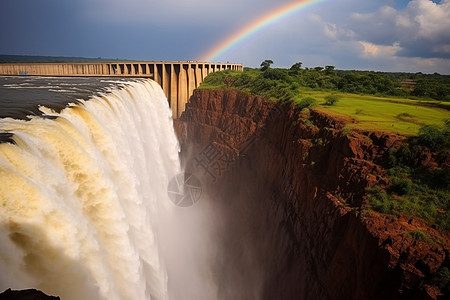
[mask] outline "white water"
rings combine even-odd
[[[45,114],[59,117],[55,119],[33,118],[29,121],[0,119],[0,131],[13,132],[16,145],[8,143],[0,144],[0,292],[6,289],[38,288],[49,294],[57,295],[64,299],[169,299],[167,270],[162,251],[163,229],[160,224],[170,224],[168,217],[176,208],[168,199],[167,188],[169,180],[180,171],[177,140],[173,130],[171,112],[161,88],[151,81],[129,83],[126,88],[113,90],[107,94],[73,106],[58,114],[44,108]]]

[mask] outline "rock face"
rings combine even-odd
[[[0,296],[0,300],[19,300],[17,299],[24,300],[58,300],[61,298],[53,296],[49,296],[38,290],[33,289],[21,290],[14,290],[8,289],[1,293]]]
[[[215,263],[220,299],[436,299],[446,297],[433,279],[439,268],[449,265],[450,238],[448,233],[441,233],[418,220],[382,215],[365,209],[364,189],[368,187],[389,182],[382,166],[388,148],[401,145],[402,137],[376,132],[366,133],[341,131],[347,120],[334,119],[317,110],[300,111],[290,104],[275,104],[254,96],[231,90],[196,90],[180,119],[174,123],[182,148],[181,154],[188,171],[199,176],[218,214],[218,244],[223,251]],[[418,228],[431,236],[443,240],[443,244],[432,244],[414,239],[404,233]]]

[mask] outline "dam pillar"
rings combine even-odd
[[[169,91],[170,85],[170,80],[169,82],[171,70],[170,68],[170,64],[161,64],[161,71],[162,75],[161,86],[164,92],[164,93],[169,100],[170,96]],[[169,102],[170,104],[170,99]]]
[[[188,75],[188,99],[192,95],[194,90],[196,87],[195,70],[195,65],[191,64],[189,64]]]
[[[175,64],[171,63],[170,66],[171,71],[170,74],[170,87],[168,101],[169,99],[169,104],[172,110],[172,114],[174,118],[178,118],[179,117],[178,112],[178,91],[179,71],[179,67],[177,71]]]
[[[203,80],[202,71],[203,67],[202,64],[196,64],[195,67],[195,86],[196,88],[199,87],[199,86]]]
[[[177,110],[177,118],[179,113],[180,115],[183,110],[184,112],[184,104],[187,103],[188,97],[188,71],[189,65],[187,64],[180,64],[180,71],[178,85],[178,90],[179,92]]]

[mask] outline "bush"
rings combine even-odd
[[[436,247],[443,245],[444,241],[442,238],[437,237],[433,237],[429,235],[425,232],[421,230],[415,230],[404,232],[403,235],[405,236],[409,236],[413,238],[413,240],[418,241],[422,241],[432,245]],[[440,277],[445,285],[449,283],[444,281],[447,274],[443,273],[445,274],[436,274],[435,278]]]
[[[236,76],[236,81],[235,79],[234,85],[238,87],[245,87],[249,86],[252,82],[253,78],[249,73],[250,72],[242,72],[242,73]],[[205,77],[208,78],[213,74],[216,74],[214,73],[211,74],[207,76],[209,77]]]
[[[412,184],[410,180],[405,178],[400,178],[394,177],[389,188],[390,191],[398,195],[404,195],[408,194],[411,190]]]
[[[433,189],[446,191],[450,191],[450,168],[447,167],[443,168],[438,168],[431,170],[425,170],[417,171],[415,175],[422,183],[428,186]]]
[[[440,288],[447,292],[449,292],[450,290],[450,270],[446,267],[441,267],[436,273],[435,277],[433,278],[433,282]]]
[[[381,213],[388,214],[392,213],[393,209],[393,204],[389,196],[385,191],[378,187],[374,187],[372,188],[368,188],[367,187],[366,192],[368,196],[369,204],[371,205],[372,209],[376,211]]]
[[[341,135],[343,136],[347,136],[351,134],[352,133],[352,129],[349,125],[345,125],[342,129],[341,131]]]
[[[397,150],[391,148],[388,153],[387,163],[390,168],[399,166],[404,167],[408,166],[413,167],[417,165],[419,161],[419,156],[420,150],[417,145],[412,145],[405,143]]]
[[[336,104],[339,100],[341,98],[337,95],[333,94],[332,95],[328,95],[325,97],[325,101],[324,105],[328,106],[332,106]]]
[[[439,127],[435,125],[425,125],[420,128],[418,137],[417,142],[419,145],[426,146],[433,150],[441,150],[450,146],[450,137],[447,133],[445,129],[441,131]]]
[[[431,185],[435,188],[449,191],[450,189],[450,168],[445,168],[441,169],[436,169],[432,171],[432,178],[433,180]]]
[[[406,233],[406,234],[411,236],[414,240],[421,241],[428,241],[430,238],[426,233],[420,230],[413,230]]]
[[[280,80],[287,81],[288,77],[288,75],[287,70],[281,69],[268,69],[263,73],[263,77],[267,79],[274,80]]]
[[[399,118],[414,118],[415,116],[405,112],[401,113],[396,116]]]
[[[235,72],[228,70],[225,71],[213,73],[206,77],[202,84],[199,88],[225,88],[226,86],[225,82],[227,77],[233,76],[233,74],[236,74],[236,70]]]
[[[305,97],[307,98],[304,98],[300,101],[296,103],[297,107],[300,109],[302,109],[310,107],[316,105],[317,101],[314,98],[310,97]]]

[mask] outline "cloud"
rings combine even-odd
[[[230,0],[226,1],[212,0],[99,0],[53,1],[20,0],[0,2],[0,34],[2,38],[0,53],[78,56],[160,60],[173,60],[194,59],[235,31],[280,6],[297,0]],[[375,70],[450,73],[450,0],[435,1],[425,0],[330,0],[318,2],[277,21],[246,39],[219,57],[218,61],[230,61],[242,63],[247,66],[257,67],[265,58],[274,60],[274,66],[287,67],[300,61],[309,67],[331,65],[344,69],[370,69]],[[17,22],[17,20],[27,20],[30,22]]]
[[[367,58],[376,57],[391,57],[396,55],[401,49],[401,48],[398,42],[390,46],[382,45],[377,45],[370,42],[364,41],[359,41],[359,43],[362,47],[362,56]]]
[[[428,0],[413,0],[403,9],[397,10],[389,6],[384,6],[375,12],[371,13],[352,13],[349,25],[356,34],[357,38],[375,44],[388,46],[398,43],[401,51],[394,53],[399,56],[430,58],[450,58],[449,52],[447,50],[450,43],[450,0],[443,0],[438,4]]]
[[[444,44],[446,45],[442,45],[436,46],[434,49],[433,47],[433,52],[444,53],[450,53],[450,44]]]
[[[414,73],[416,72],[433,73],[435,72],[443,74],[449,74],[450,66],[450,60],[446,59],[438,58],[423,58],[417,57],[413,58],[405,57],[400,57],[393,62],[396,64],[392,65],[396,68],[393,70],[400,70],[404,72],[410,72]]]
[[[450,34],[449,30],[450,24],[450,0],[443,0],[439,5],[431,1],[423,0],[416,0],[410,2],[407,7],[406,11],[418,26],[415,27],[418,29],[418,37],[425,38],[432,40],[438,40],[443,38],[450,39]]]
[[[307,18],[317,26],[325,37],[332,40],[335,40],[350,39],[355,37],[355,33],[351,30],[347,30],[341,27],[334,23],[324,21],[320,15],[313,13],[314,14],[310,14]]]

